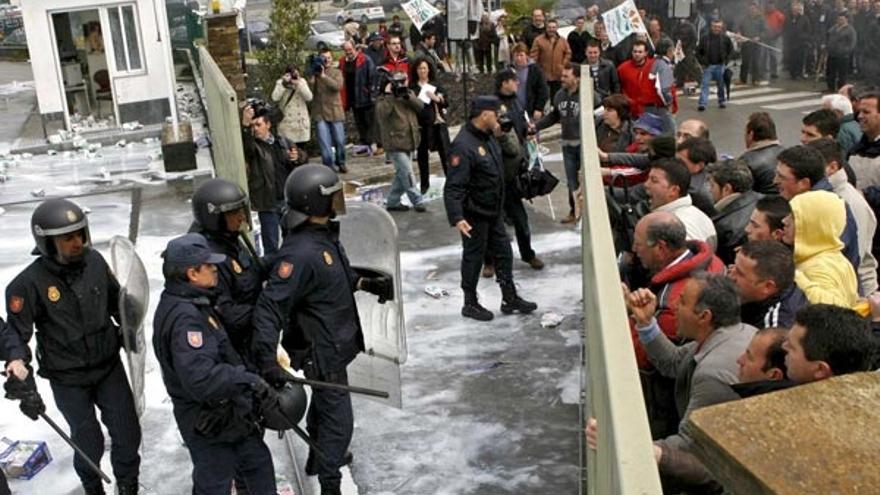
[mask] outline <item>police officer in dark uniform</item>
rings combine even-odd
[[[203,236],[195,232],[171,240],[164,253],[163,273],[165,277],[165,286],[154,317],[153,347],[160,364],[165,385],[172,402],[176,421],[193,463],[193,495],[211,495],[228,493],[234,476],[243,481],[250,495],[274,495],[276,491],[274,469],[270,452],[263,440],[263,431],[259,425],[261,409],[277,400],[275,393],[258,375],[247,371],[241,358],[233,347],[218,313],[214,311],[215,288],[218,282],[217,265],[226,262],[226,256],[212,252]]]
[[[65,199],[51,199],[42,203],[33,213],[31,224],[38,256],[6,289],[8,328],[0,334],[0,345],[7,360],[6,371],[32,387],[32,392],[19,406],[34,421],[45,409],[31,375],[30,362],[32,357],[28,344],[36,325],[38,373],[49,381],[57,406],[70,427],[72,440],[99,466],[104,450],[104,438],[95,413],[96,406],[100,409],[102,421],[112,438],[111,461],[119,494],[137,494],[141,432],[131,390],[120,358],[121,338],[118,326],[113,320],[119,321],[119,285],[103,257],[91,247],[87,218],[77,205]],[[100,477],[77,455],[74,459],[74,467],[88,495],[105,493]]]
[[[502,291],[501,311],[507,315],[514,312],[529,313],[538,308],[535,303],[524,300],[517,294],[512,275],[512,252],[502,216],[504,197],[504,168],[501,150],[493,134],[498,128],[499,99],[494,96],[479,96],[472,101],[468,121],[451,145],[449,166],[444,191],[445,206],[450,224],[458,229],[462,236],[463,250],[461,267],[462,287],[464,294],[463,316],[482,321],[489,321],[494,317],[493,313],[479,304],[476,291],[485,252],[488,248],[494,255],[495,274]]]
[[[391,297],[391,281],[389,277],[360,275],[353,270],[338,238],[340,225],[332,219],[345,211],[342,183],[331,169],[322,165],[308,164],[295,169],[287,179],[285,190],[289,209],[281,223],[286,233],[265,287],[254,310],[255,342],[255,357],[266,380],[274,384],[285,382],[291,375],[279,367],[276,356],[280,330],[284,330],[281,344],[291,357],[293,368],[303,370],[307,378],[344,385],[348,383],[346,367],[365,346],[353,291],[360,289],[379,295],[380,302]],[[339,468],[351,460],[347,452],[353,429],[353,416],[349,392],[313,387],[306,428],[320,451],[320,456],[311,450],[306,473],[319,475],[322,495],[339,494],[341,477]]]
[[[229,181],[217,178],[208,180],[199,186],[192,198],[193,224],[190,231],[202,234],[213,252],[225,255],[226,260],[216,265],[218,270],[217,298],[215,307],[234,347],[245,361],[251,371],[255,370],[249,358],[253,331],[251,323],[252,310],[261,291],[264,278],[259,262],[240,240],[241,227],[247,220],[248,197],[239,186]]]

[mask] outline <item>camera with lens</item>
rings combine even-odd
[[[498,117],[498,122],[501,130],[505,133],[510,132],[514,126],[514,122],[506,113]]]
[[[313,77],[323,72],[325,63],[324,58],[321,54],[312,54],[308,56],[306,63],[306,73],[307,77]]]
[[[259,98],[248,98],[246,101],[246,105],[252,108],[254,113],[254,117],[258,117],[268,115],[270,115],[272,110],[272,106],[265,101]]]
[[[294,87],[296,82],[299,77],[299,74],[296,68],[288,66],[283,75],[288,77],[282,77],[282,85],[289,89]]]

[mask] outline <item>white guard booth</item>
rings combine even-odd
[[[175,84],[165,0],[24,0],[21,6],[39,108],[43,123],[59,121],[69,130],[73,121],[78,122],[89,117],[106,121],[111,128],[135,120],[145,125],[161,123],[169,116],[176,117],[175,98]]]

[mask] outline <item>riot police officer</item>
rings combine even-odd
[[[10,490],[4,472],[0,469],[0,495],[10,495]],[[14,392],[10,394],[10,385],[14,386],[15,382],[18,382],[17,378],[14,378],[6,383],[10,384],[5,386],[7,393],[7,398],[13,397],[15,396]],[[0,316],[0,336],[6,329],[6,323]],[[7,360],[5,349],[0,346],[0,360]]]
[[[164,254],[163,272],[166,284],[154,316],[153,348],[161,367],[163,380],[172,402],[176,421],[193,463],[193,495],[211,495],[229,492],[233,476],[242,481],[250,495],[275,495],[276,489],[271,455],[262,437],[263,431],[259,425],[261,410],[276,400],[274,391],[256,374],[247,371],[242,360],[233,347],[220,318],[213,308],[214,290],[218,282],[217,265],[226,261],[225,255],[212,252],[203,236],[195,232],[170,240]]]
[[[344,250],[338,240],[339,225],[333,218],[344,211],[342,183],[329,167],[312,164],[296,168],[288,178],[285,187],[286,199],[289,209],[282,221],[286,233],[265,287],[252,316],[255,328],[254,346],[255,356],[265,378],[271,383],[283,382],[292,376],[279,367],[276,359],[279,331],[283,329],[282,345],[291,357],[294,368],[303,370],[307,378],[347,385],[346,367],[365,346],[353,291],[362,289],[390,300],[391,282],[388,277],[359,275],[350,265]],[[320,451],[320,456],[311,451],[306,473],[319,475],[322,495],[340,494],[341,468],[351,459],[347,452],[353,429],[353,416],[349,392],[314,387],[307,417],[307,430]]]
[[[111,462],[120,494],[137,494],[140,458],[138,452],[141,434],[132,394],[120,357],[121,339],[118,327],[111,318],[119,321],[119,285],[103,257],[91,248],[88,222],[82,210],[74,203],[65,199],[50,199],[39,205],[32,215],[31,226],[38,257],[10,283],[6,291],[8,328],[0,334],[0,343],[6,355],[6,371],[31,388],[19,408],[34,421],[45,409],[31,374],[30,363],[32,357],[28,344],[36,326],[38,373],[49,381],[57,406],[70,427],[72,439],[96,464],[100,464],[104,449],[104,438],[95,413],[95,405],[101,410],[101,419],[111,435]],[[77,454],[74,458],[74,467],[87,494],[105,494],[100,479]]]
[[[218,270],[217,301],[215,307],[234,347],[250,367],[250,352],[252,333],[251,318],[253,307],[262,289],[263,275],[259,260],[242,244],[240,228],[247,220],[248,197],[238,185],[220,178],[206,180],[195,192],[192,199],[194,222],[190,231],[203,234],[212,252],[225,255],[226,260],[216,265]]]
[[[514,312],[529,313],[537,308],[536,304],[523,299],[517,294],[512,275],[512,251],[502,217],[504,198],[504,168],[501,150],[493,134],[498,126],[499,99],[494,96],[479,96],[472,101],[468,121],[451,145],[449,165],[444,191],[444,198],[448,221],[461,233],[463,246],[461,267],[462,287],[464,294],[463,316],[482,321],[489,321],[494,317],[493,313],[479,304],[476,291],[485,252],[488,248],[494,256],[495,275],[502,291],[501,311],[507,315]]]

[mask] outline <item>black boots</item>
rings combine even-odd
[[[531,313],[537,309],[537,304],[532,302],[527,301],[519,297],[513,284],[506,284],[501,286],[502,292],[502,303],[500,309],[503,314],[511,314],[517,311],[523,314]]]
[[[488,310],[479,304],[476,293],[466,292],[465,291],[464,304],[461,311],[462,316],[474,319],[480,321],[488,321],[492,320],[494,316],[492,312]]]
[[[304,469],[306,474],[309,476],[314,476],[318,475],[315,456],[311,449],[310,449],[306,464]],[[343,466],[350,465],[353,461],[353,454],[348,450],[343,457]]]
[[[117,488],[118,495],[138,495],[138,491],[139,487],[137,483],[133,484],[125,485],[118,485]]]

